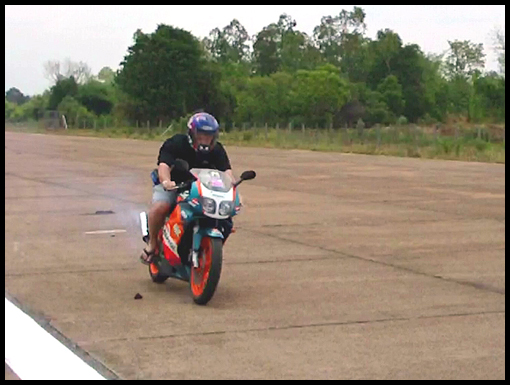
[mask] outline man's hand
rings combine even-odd
[[[164,189],[167,190],[168,190],[176,186],[176,183],[174,181],[168,180],[163,180],[161,183]]]

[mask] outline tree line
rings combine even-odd
[[[425,54],[417,44],[405,44],[397,33],[390,29],[378,30],[375,40],[366,36],[366,14],[362,8],[354,7],[351,11],[342,10],[337,16],[323,16],[311,36],[299,30],[296,21],[287,13],[251,37],[236,18],[225,27],[213,29],[206,38],[200,39],[185,30],[162,24],[151,34],[137,29],[117,72],[106,67],[93,76],[85,63],[48,61],[44,70],[54,84],[41,95],[26,97],[15,87],[6,92],[5,105],[6,120],[39,119],[47,110],[57,110],[66,116],[70,124],[78,118],[108,117],[132,124],[136,122],[182,122],[193,110],[204,109],[214,114],[226,129],[248,123],[254,125],[303,125],[315,127],[334,127],[355,126],[361,119],[367,127],[377,124],[444,122],[452,118],[478,122],[505,122],[505,55],[504,32],[496,31],[493,39],[500,67],[496,72],[484,72],[485,58],[483,45],[467,41],[448,41],[450,50],[441,55]]]

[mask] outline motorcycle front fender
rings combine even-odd
[[[197,227],[194,231],[193,238],[193,250],[197,251],[200,249],[200,245],[203,237],[217,238],[222,239],[224,238],[223,234],[218,229],[214,228],[201,228]]]

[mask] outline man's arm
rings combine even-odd
[[[172,156],[174,148],[172,139],[167,139],[161,147],[159,152],[158,161],[158,175],[160,182],[165,189],[168,189],[176,185],[171,179],[171,175],[172,165],[175,160],[173,154]]]
[[[161,162],[158,166],[158,173],[159,179],[161,183],[165,189],[168,189],[175,186],[175,184],[171,179],[171,167],[169,166],[165,163]]]

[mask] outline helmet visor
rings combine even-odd
[[[205,146],[211,146],[214,138],[214,133],[208,133],[201,131],[197,131],[195,135],[195,139],[197,147],[201,145]]]

